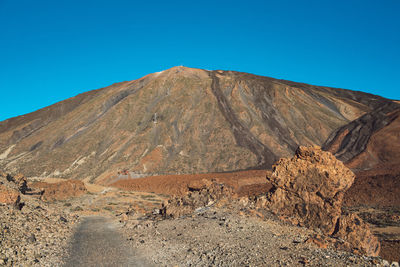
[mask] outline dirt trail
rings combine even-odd
[[[82,222],[77,229],[72,240],[69,252],[69,256],[66,260],[64,266],[116,266],[152,266],[141,259],[128,247],[126,240],[119,231],[117,223],[106,217],[94,216],[84,218]]]

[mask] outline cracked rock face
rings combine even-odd
[[[13,189],[5,187],[5,186],[0,184],[0,204],[11,205],[18,206],[18,205],[20,201],[20,197],[19,192]]]
[[[330,235],[336,238],[344,240],[345,244],[342,248],[373,256],[379,255],[379,243],[376,237],[372,235],[367,225],[361,219],[352,215],[342,215],[341,207],[344,194],[350,187],[354,183],[355,174],[329,152],[322,151],[320,147],[306,147],[300,146],[297,150],[293,158],[280,159],[273,167],[273,172],[268,178],[274,187],[268,195],[268,205],[271,210],[282,218],[300,226],[305,226],[312,229],[318,229],[325,235]]]
[[[20,192],[25,192],[26,188],[26,180],[24,176],[20,175],[18,175],[14,177],[2,172],[0,172],[0,205],[12,205],[15,207],[19,208],[20,206]]]
[[[377,238],[372,234],[368,225],[364,222],[357,215],[353,214],[344,214],[339,219],[334,237],[338,237],[345,241],[340,244],[339,243],[337,247],[342,249],[349,250],[363,254],[374,256],[378,256],[380,251],[380,244]]]
[[[274,185],[273,192],[270,196],[270,208],[279,215],[285,217],[290,217],[293,223],[312,228],[319,228],[323,233],[333,234],[337,221],[341,214],[341,206],[344,192],[352,185],[355,176],[344,164],[336,159],[331,153],[322,151],[319,147],[304,147],[300,146],[297,150],[293,158],[287,158],[279,160],[273,167],[273,172],[269,180]]]

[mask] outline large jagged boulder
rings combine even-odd
[[[319,147],[306,147],[300,146],[297,150],[293,158],[288,158],[280,159],[273,167],[272,175],[268,177],[273,186],[273,192],[269,197],[270,202],[269,206],[273,211],[281,216],[290,218],[294,223],[311,228],[319,228],[322,232],[331,234],[334,232],[335,226],[341,214],[341,206],[344,193],[353,183],[355,176],[344,164],[336,159],[331,153],[322,151]]]
[[[322,151],[320,147],[306,147],[300,146],[296,151],[294,157],[281,159],[273,166],[273,173],[266,178],[274,186],[267,196],[268,202],[267,206],[276,214],[285,220],[289,221],[294,224],[307,227],[321,232],[322,234],[337,237],[345,240],[348,246],[365,254],[372,255],[377,255],[379,252],[379,243],[367,228],[362,229],[366,224],[362,222],[359,218],[343,216],[341,207],[344,194],[350,187],[354,183],[355,174],[329,152]]]
[[[190,190],[185,196],[181,197],[172,198],[165,204],[161,210],[160,214],[164,216],[164,217],[175,218],[194,212],[196,209],[206,207],[214,204],[218,202],[222,203],[231,199],[233,195],[233,188],[229,186],[222,184],[218,183],[214,181],[206,186],[202,184],[194,184],[188,189]]]

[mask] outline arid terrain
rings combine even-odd
[[[169,197],[165,195],[142,192],[125,191],[115,188],[84,184],[90,190],[77,196],[76,192],[66,192],[61,188],[58,194],[63,195],[62,199],[41,200],[35,195],[22,196],[26,204],[21,210],[8,206],[0,206],[3,213],[1,221],[3,229],[8,229],[1,236],[2,247],[1,254],[2,265],[9,266],[21,265],[26,266],[99,266],[99,258],[103,258],[102,263],[106,266],[164,266],[202,266],[206,265],[223,266],[266,266],[308,265],[315,266],[333,265],[372,266],[382,263],[381,259],[373,257],[365,257],[336,249],[318,238],[318,232],[302,227],[294,226],[282,221],[267,210],[257,210],[243,198],[224,203],[215,203],[196,210],[191,215],[165,219],[158,213]],[[28,185],[44,186],[47,181],[51,185],[59,185],[55,178],[39,182],[31,180]],[[59,231],[59,226],[66,230]],[[36,213],[37,205],[41,207]],[[87,230],[91,235],[86,237]]]
[[[277,193],[275,180],[281,175],[280,167],[299,173],[299,169],[312,170],[313,166],[318,167],[321,175],[312,171],[304,176],[314,179],[324,179],[326,172],[342,177],[346,174],[351,179],[351,172],[343,165],[331,161],[335,159],[315,150],[305,150],[290,161],[283,161],[274,166],[274,171],[254,171],[233,173],[174,176],[161,176],[158,181],[151,177],[146,185],[132,178],[132,187],[123,189],[55,178],[12,178],[3,174],[3,184],[8,185],[4,177],[19,185],[20,195],[25,204],[20,208],[11,203],[0,207],[5,214],[2,218],[3,229],[15,229],[3,232],[1,242],[12,250],[1,250],[3,265],[68,266],[96,266],[98,258],[108,255],[101,261],[108,266],[201,266],[209,265],[214,266],[327,266],[384,266],[385,262],[380,257],[372,256],[366,257],[362,249],[370,247],[365,225],[362,229],[349,225],[359,238],[354,244],[346,243],[346,235],[339,237],[324,234],[325,225],[329,227],[328,218],[322,221],[324,226],[312,226],[322,223],[311,216],[302,223],[295,219],[296,211],[290,211],[289,217],[282,212]],[[398,260],[396,247],[387,242],[382,244],[380,255],[389,262]],[[179,192],[165,191],[176,196],[150,192],[175,183],[181,179],[190,181],[185,186],[181,183]],[[307,186],[306,190],[295,187],[299,196],[307,194],[296,200],[288,195],[285,199],[307,205],[313,190]],[[38,215],[31,216],[40,204],[39,212],[46,208],[46,216],[53,216],[44,220]],[[17,218],[29,232],[15,232],[17,226],[12,218]],[[353,211],[372,226],[377,225],[357,209]],[[310,212],[317,212],[322,217],[325,208],[315,210],[315,206]],[[68,231],[57,231],[61,223],[68,227]],[[223,183],[230,175],[234,183]],[[17,246],[21,252],[9,254]],[[111,242],[109,246],[101,246],[97,243]],[[36,225],[43,225],[35,231],[30,230]],[[342,190],[330,187],[318,190]],[[22,187],[20,181],[25,179],[27,183]],[[251,181],[259,190],[253,190]],[[331,207],[340,212],[336,204]],[[371,231],[379,232],[373,226]],[[18,242],[13,245],[7,242]],[[326,215],[331,216],[333,210]],[[265,176],[261,181],[262,172]]]
[[[124,82],[82,94],[34,112],[0,122],[0,177],[0,265],[11,266],[388,266],[400,261],[400,103],[367,93],[304,84],[230,71],[209,71],[179,66],[129,82]]]

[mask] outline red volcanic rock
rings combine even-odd
[[[312,228],[318,228],[324,233],[332,234],[334,231],[336,223],[341,214],[341,206],[344,193],[352,184],[354,180],[354,174],[330,153],[322,151],[319,147],[304,147],[300,146],[292,159],[287,158],[279,160],[273,167],[273,172],[269,179],[274,188],[269,197],[271,210],[281,216],[291,218],[290,220],[297,224]]]
[[[273,167],[272,175],[266,177],[274,187],[268,195],[268,207],[281,218],[289,221],[294,224],[305,226],[312,229],[318,229],[325,235],[331,236],[344,241],[340,244],[340,248],[373,256],[377,256],[380,249],[380,245],[376,237],[372,235],[368,225],[355,215],[342,215],[341,208],[344,194],[350,187],[353,183],[355,175],[342,162],[338,160],[329,152],[324,152],[318,147],[304,147],[300,146],[297,150],[293,158],[287,158],[279,160]]]
[[[338,246],[340,248],[350,250],[354,252],[368,255],[373,256],[378,256],[380,251],[380,244],[376,236],[372,234],[368,225],[364,222],[357,215],[353,214],[347,214],[341,216],[338,222],[337,227],[337,231],[332,235],[346,241],[344,243]]]
[[[14,189],[6,187],[6,186],[0,184],[0,204],[11,205],[18,206],[20,202],[20,195],[18,191]]]
[[[43,192],[41,199],[45,201],[64,200],[72,197],[76,197],[86,193],[87,190],[83,182],[78,180],[67,180],[62,182],[56,183],[41,183],[33,184],[32,187],[36,188],[40,188]]]
[[[400,107],[398,103],[392,102],[393,103],[381,106],[333,132],[323,145],[323,149],[331,152],[340,160],[345,162],[346,166],[355,170],[368,170],[375,169],[380,170],[382,165],[399,165],[400,159]]]

